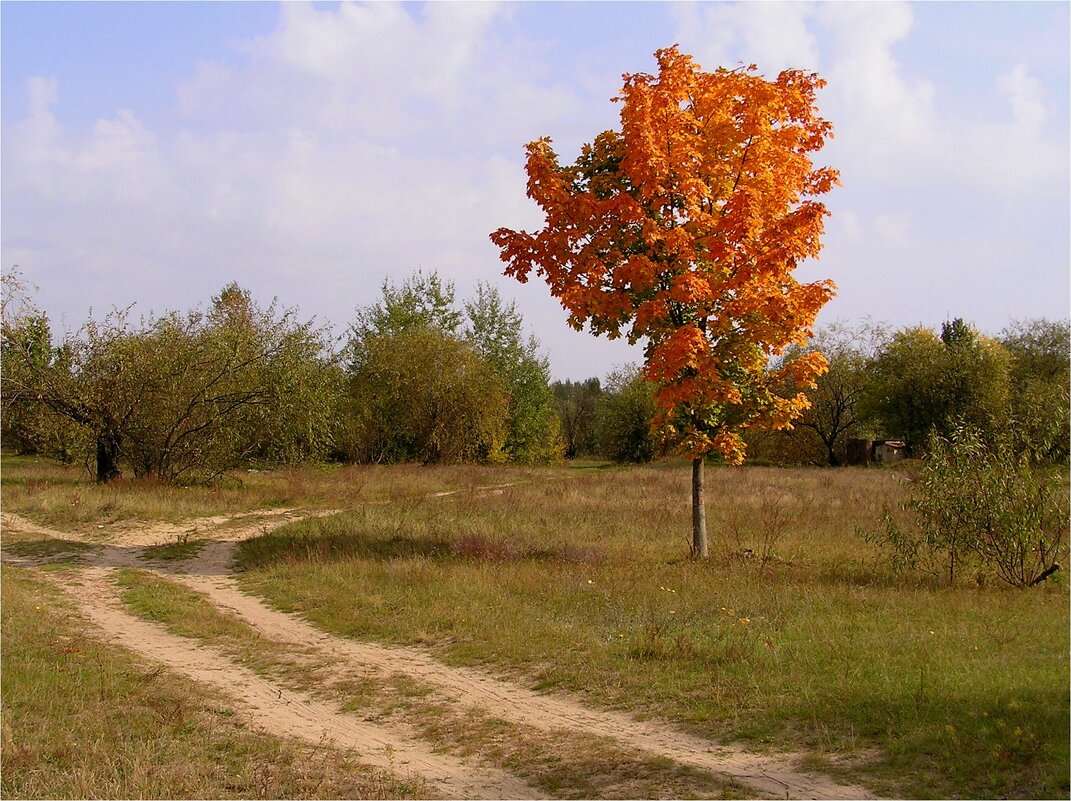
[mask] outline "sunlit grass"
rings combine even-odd
[[[83,467],[62,465],[43,458],[3,454],[0,461],[3,510],[23,515],[42,524],[89,531],[92,526],[128,520],[145,520],[175,522],[222,514],[237,514],[254,510],[298,507],[308,509],[347,509],[367,504],[386,503],[444,492],[471,491],[483,486],[515,482],[542,481],[571,474],[567,467],[545,468],[471,466],[376,466],[300,465],[271,470],[234,471],[211,485],[182,486],[149,479],[122,478],[105,485],[97,485]]]
[[[237,720],[220,697],[171,672],[141,662],[128,652],[96,641],[71,606],[20,568],[3,568],[2,768],[0,786],[6,798],[344,798],[419,797],[423,788],[401,782],[384,773],[362,768],[346,755],[254,733]]]
[[[899,469],[793,470],[758,467],[708,470],[707,511],[713,557],[702,565],[687,559],[690,526],[688,465],[671,462],[640,468],[565,467],[305,467],[251,474],[216,487],[174,488],[133,482],[100,489],[83,475],[47,464],[4,458],[3,507],[55,525],[93,524],[105,513],[165,521],[275,507],[348,510],[343,514],[295,524],[244,544],[240,552],[244,586],[338,634],[425,646],[450,663],[479,665],[549,691],[574,693],[597,705],[663,719],[713,738],[742,740],[752,747],[811,751],[816,765],[847,775],[886,794],[904,796],[1066,796],[1068,792],[1068,595],[1063,575],[1027,592],[973,580],[951,587],[938,578],[898,576],[858,531],[880,527],[882,514],[905,501],[911,465]]]
[[[904,498],[901,474],[878,470],[711,469],[708,475],[708,518],[716,556],[702,565],[688,560],[688,468],[671,464],[622,472],[585,471],[568,481],[520,485],[496,495],[468,495],[363,508],[343,515],[295,524],[242,546],[243,585],[333,631],[350,636],[428,646],[450,663],[486,665],[537,687],[580,694],[593,704],[659,717],[715,738],[741,739],[756,747],[812,749],[828,770],[840,769],[888,794],[981,796],[1067,794],[1068,623],[1067,592],[1056,585],[1025,592],[991,586],[947,586],[939,581],[896,577],[856,530],[879,525],[883,509]]]
[[[141,571],[125,570],[118,576],[125,603],[141,617],[164,625],[173,633],[210,644],[243,664],[293,689],[309,691],[363,717],[399,721],[417,731],[438,748],[465,757],[476,757],[524,778],[553,797],[572,798],[711,798],[737,797],[743,789],[707,772],[621,747],[603,737],[572,731],[548,732],[498,719],[487,712],[455,706],[437,694],[435,688],[400,673],[356,676],[348,669],[341,682],[329,661],[309,650],[297,659],[291,646],[267,639],[230,613],[215,608],[200,594],[174,582]]]

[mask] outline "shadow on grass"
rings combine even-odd
[[[620,471],[624,469],[624,465],[608,461],[580,461],[574,460],[567,462],[568,466],[571,470],[582,471]]]
[[[4,551],[14,556],[30,559],[45,564],[52,562],[77,560],[79,556],[88,552],[99,550],[100,546],[73,541],[48,538],[22,540],[11,542],[5,542],[3,546]]]
[[[990,698],[971,688],[959,693],[953,688],[932,688],[916,683],[884,698],[857,691],[843,693],[833,702],[822,704],[823,712],[788,704],[781,712],[787,720],[812,720],[811,744],[818,749],[807,766],[827,774],[861,782],[893,797],[938,798],[1067,798],[1069,789],[1067,692],[1048,688],[1007,688]]]
[[[468,534],[452,537],[443,535],[411,534],[378,531],[347,515],[300,522],[241,543],[235,561],[239,569],[257,569],[279,564],[292,564],[304,562],[329,562],[350,559],[361,559],[381,562],[419,558],[447,562],[508,562],[531,561],[597,564],[605,561],[605,553],[599,549],[568,544],[551,547],[537,547],[503,537],[490,537],[480,534]]]

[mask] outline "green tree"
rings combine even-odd
[[[887,436],[905,438],[910,452],[917,454],[924,450],[927,439],[932,433],[947,437],[956,425],[965,424],[992,435],[1004,427],[1008,406],[1011,356],[997,341],[983,337],[959,319],[945,325],[941,337],[925,327],[908,328],[897,332],[870,363],[864,407],[882,426]]]
[[[817,331],[807,349],[790,349],[788,358],[798,358],[802,351],[810,349],[824,354],[829,363],[828,373],[818,378],[814,388],[803,388],[811,404],[794,424],[794,429],[776,433],[795,444],[799,453],[812,453],[816,444],[820,447],[822,463],[835,467],[844,464],[847,457],[847,440],[864,434],[868,425],[863,413],[864,405],[862,401],[868,381],[868,364],[887,337],[882,327],[867,322],[855,327],[837,323]]]
[[[550,388],[549,360],[539,353],[539,344],[534,336],[523,337],[523,320],[514,302],[505,303],[497,289],[485,283],[479,283],[475,299],[464,304],[467,321],[463,336],[504,380],[509,392],[509,411],[505,450],[513,460],[525,462],[542,462],[558,457],[558,422],[553,393]]]
[[[34,309],[16,317],[5,315],[3,336],[4,352],[5,393],[12,398],[40,405],[28,414],[52,414],[69,422],[84,431],[94,460],[97,482],[105,483],[121,475],[119,460],[123,432],[138,403],[145,376],[129,354],[131,347],[126,312],[114,311],[101,322],[89,321],[78,333],[65,335],[60,346],[46,354],[42,349],[39,336],[28,336],[24,323],[46,318]]]
[[[602,394],[602,388],[598,378],[590,378],[582,382],[556,381],[551,386],[557,405],[565,456],[570,459],[595,453],[596,447],[595,427],[599,400]]]
[[[34,376],[52,369],[55,362],[63,359],[63,353],[52,347],[52,335],[48,317],[30,304],[26,288],[18,274],[13,271],[2,275],[3,287],[2,312],[3,325],[0,348],[0,436],[5,446],[19,453],[40,453],[68,462],[72,461],[83,447],[81,432],[70,420],[56,413],[38,397]]]
[[[498,374],[470,345],[437,328],[415,327],[396,332],[368,337],[363,344],[363,359],[350,380],[350,399],[342,453],[353,461],[379,463],[418,461],[425,463],[450,463],[497,460],[501,455],[508,424],[508,388]]]
[[[256,458],[289,456],[325,450],[329,433],[327,387],[323,381],[324,332],[296,320],[294,311],[280,311],[276,303],[261,311],[245,291],[233,284],[224,289],[209,312],[169,313],[132,323],[128,311],[114,311],[101,321],[89,320],[78,332],[67,334],[48,364],[36,363],[26,349],[15,352],[25,389],[52,411],[84,429],[93,443],[97,480],[103,484],[119,476],[124,466],[138,475],[152,475],[168,480],[205,481]],[[5,344],[16,342],[5,323]]]
[[[462,313],[455,308],[455,289],[452,282],[442,280],[436,272],[427,275],[418,270],[398,287],[386,278],[381,285],[381,297],[377,302],[357,309],[355,320],[350,329],[349,352],[351,369],[358,369],[364,356],[364,345],[372,337],[393,335],[416,328],[435,328],[446,334],[457,335],[463,322]]]
[[[631,365],[619,368],[608,375],[605,388],[599,397],[595,429],[595,437],[599,454],[614,461],[640,463],[651,461],[655,457],[658,447],[658,438],[652,430],[652,424],[657,414],[656,387],[644,379],[642,368]]]
[[[968,425],[955,425],[946,435],[932,435],[922,469],[912,488],[911,523],[904,527],[887,518],[885,532],[871,538],[890,549],[896,566],[946,574],[951,583],[970,564],[1015,586],[1035,586],[1057,571],[1067,555],[1066,534],[1069,523],[1065,480],[1058,470],[1040,469],[1001,435],[995,437]]]
[[[999,340],[1012,356],[1010,412],[1012,421],[1011,432],[1020,449],[1031,452],[1035,458],[1053,461],[1066,461],[1071,453],[1071,411],[1069,401],[1071,385],[1071,325],[1068,320],[1056,321],[1034,319],[1015,322],[1001,333]]]

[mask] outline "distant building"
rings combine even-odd
[[[847,463],[851,465],[863,465],[875,463],[888,463],[898,461],[905,458],[906,442],[899,440],[882,440],[850,439],[847,443]]]
[[[874,441],[874,461],[878,463],[887,463],[901,460],[905,458],[906,442],[901,440]]]

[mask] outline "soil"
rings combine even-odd
[[[481,709],[500,719],[548,731],[574,731],[603,736],[629,748],[731,778],[760,798],[872,798],[868,790],[800,769],[800,754],[757,754],[694,737],[663,724],[635,720],[628,715],[592,709],[572,698],[541,693],[476,669],[444,665],[422,648],[385,646],[327,634],[297,616],[274,610],[259,599],[241,592],[231,572],[234,552],[241,541],[311,514],[294,509],[275,509],[228,517],[210,517],[176,524],[146,523],[109,527],[107,542],[45,528],[7,512],[0,517],[3,530],[99,545],[80,554],[83,570],[40,573],[77,601],[85,615],[100,629],[103,637],[218,690],[234,700],[235,710],[254,726],[275,735],[296,737],[317,744],[329,743],[357,754],[363,763],[424,779],[437,793],[449,798],[540,798],[546,795],[521,779],[478,762],[436,752],[404,725],[373,723],[315,698],[313,693],[297,692],[264,678],[218,652],[126,612],[111,574],[116,568],[131,567],[156,572],[200,592],[216,606],[238,616],[265,637],[326,658],[337,677],[377,674],[385,678],[401,673],[437,689],[436,703],[444,699],[458,710]],[[188,560],[146,560],[145,548],[174,543],[195,529],[195,538],[207,542]],[[39,560],[3,553],[4,562],[33,566]]]

